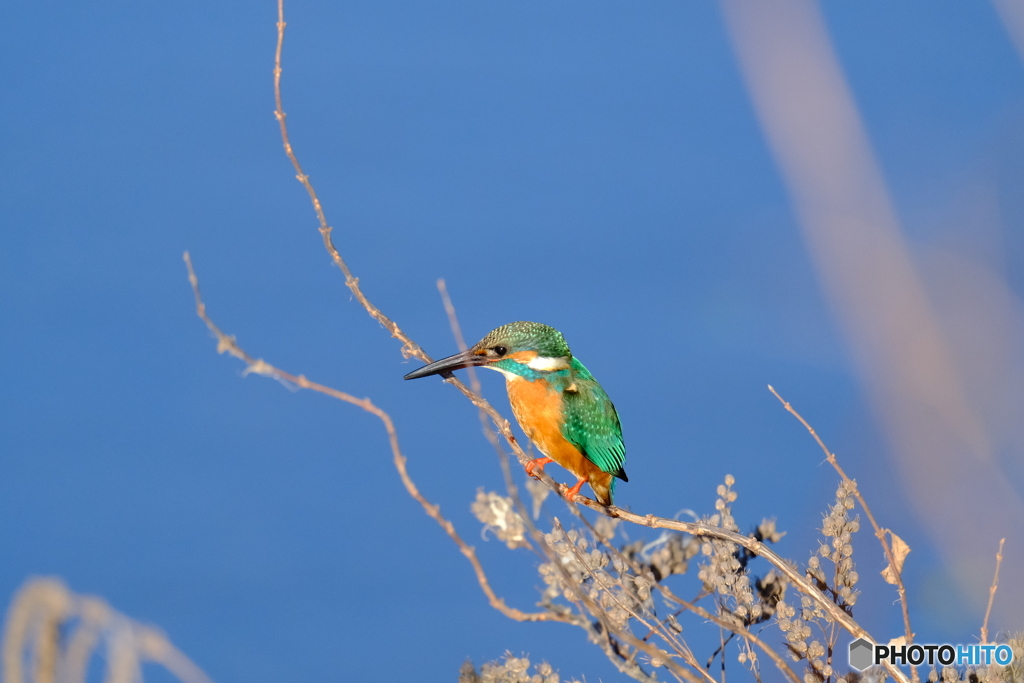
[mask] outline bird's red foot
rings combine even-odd
[[[587,481],[581,478],[576,484],[567,491],[566,495],[566,499],[570,501],[574,500],[575,496],[579,495],[583,484]]]
[[[545,457],[532,460],[525,465],[525,470],[528,476],[539,476],[533,473],[537,470],[543,471],[543,467],[547,464],[554,462],[551,458]]]

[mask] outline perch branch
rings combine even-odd
[[[998,585],[998,580],[1001,564],[1003,557],[1002,553],[1005,541],[1005,538],[1000,540],[998,551],[996,555],[996,562],[993,580],[989,590],[989,596],[983,622],[981,629],[981,644],[988,644],[988,624],[994,600]]]
[[[408,357],[415,357],[426,362],[430,361],[429,356],[392,321],[365,296],[359,284],[358,278],[354,276],[347,264],[333,243],[332,234],[333,228],[329,225],[319,197],[308,176],[304,171],[291,144],[286,120],[287,116],[283,108],[281,84],[282,70],[281,63],[286,23],[284,19],[284,0],[278,0],[277,40],[275,54],[274,76],[275,116],[278,122],[284,150],[296,173],[296,177],[306,190],[315,211],[324,245],[336,266],[341,270],[345,278],[345,284],[368,313],[375,319],[395,338],[403,342],[403,353]]]
[[[848,476],[839,464],[835,455],[826,445],[812,426],[793,408],[791,404],[783,399],[773,387],[769,385],[769,390],[783,405],[808,431],[825,454],[827,460],[841,477],[845,484],[849,484],[853,494],[867,517],[881,545],[889,565],[892,569],[900,599],[907,643],[912,644],[914,635],[911,629],[909,613],[906,597],[906,590],[891,547],[885,536],[885,530],[880,527],[858,487]]]

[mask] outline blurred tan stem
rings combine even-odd
[[[787,187],[812,260],[852,354],[874,412],[885,433],[908,500],[966,596],[978,595],[987,583],[987,556],[997,539],[1024,529],[1024,507],[993,456],[992,439],[977,407],[966,395],[959,367],[940,326],[902,231],[858,110],[834,50],[818,4],[810,0],[777,0],[769,3],[746,0],[720,0],[733,47],[764,133]],[[1002,606],[1008,615],[1024,612],[1024,592],[1019,591]],[[1013,548],[1017,584],[1023,582],[1024,553]]]

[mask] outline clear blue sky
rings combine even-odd
[[[511,649],[592,681],[621,679],[576,629],[510,623],[487,606],[462,555],[401,489],[378,421],[347,405],[250,375],[216,348],[194,312],[180,253],[191,250],[212,317],[250,352],[280,367],[373,400],[394,415],[416,481],[479,549],[501,595],[525,608],[537,597],[533,557],[481,539],[468,507],[478,487],[500,488],[500,473],[469,403],[437,380],[401,381],[414,365],[352,299],[323,249],[308,201],[283,154],[274,120],[271,75],[277,9],[270,3],[40,2],[8,6],[0,121],[0,596],[10,595],[29,574],[61,575],[78,592],[100,594],[129,616],[158,625],[217,681],[453,680],[466,656],[480,664]],[[711,512],[715,487],[728,472],[737,477],[737,517],[747,527],[773,515],[788,533],[781,554],[805,561],[836,482],[808,437],[765,389],[770,382],[803,411],[857,477],[884,525],[899,528],[915,550],[907,569],[920,640],[973,639],[981,606],[963,604],[900,493],[881,432],[811,265],[785,189],[754,115],[715,3],[402,1],[292,3],[285,52],[285,94],[294,143],[324,202],[339,245],[369,296],[436,357],[455,351],[434,282],[446,278],[468,338],[517,319],[556,326],[616,401],[625,428],[630,482],[619,487],[617,502],[641,513]],[[1000,216],[992,247],[1015,294],[1024,295],[1024,124],[1024,68],[991,4],[872,2],[826,6],[829,28],[911,243],[921,248],[971,232],[972,201],[988,196]],[[859,546],[867,593],[860,616],[875,632],[898,635],[898,613],[876,576],[884,564],[867,532]],[[485,392],[507,414],[501,379],[489,373]],[[1012,484],[1024,491],[1024,466]]]

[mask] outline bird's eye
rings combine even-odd
[[[497,357],[502,357],[508,353],[508,349],[503,346],[496,346],[491,349]]]

